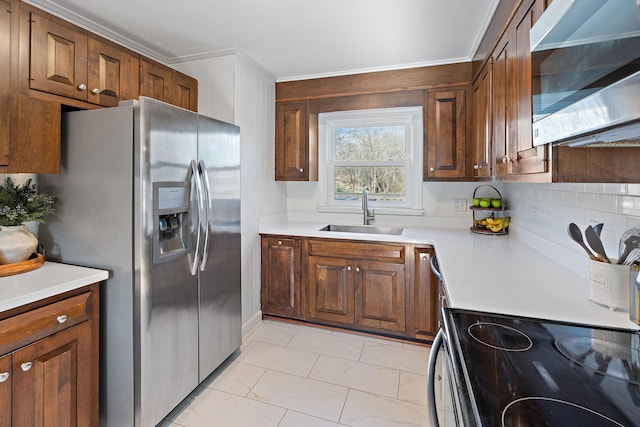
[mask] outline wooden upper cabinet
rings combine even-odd
[[[188,109],[196,112],[198,108],[198,91],[197,80],[176,71],[173,71],[173,77],[170,89],[171,89],[171,96],[170,103],[185,109]]]
[[[501,176],[513,174],[513,159],[515,155],[513,146],[515,129],[513,125],[515,121],[511,118],[515,115],[514,93],[515,85],[511,78],[513,66],[513,42],[506,36],[498,46],[493,56],[492,77],[492,141],[494,157],[494,176]]]
[[[306,102],[283,102],[276,105],[276,152],[275,179],[282,181],[314,181],[318,179],[317,172],[317,149],[314,143],[309,138],[309,128],[315,124],[309,122]]]
[[[456,90],[442,90],[426,91],[426,136],[425,140],[423,180],[432,179],[462,179],[466,177],[466,92],[463,88]]]
[[[492,161],[491,157],[492,149],[491,139],[492,135],[492,62],[490,59],[481,71],[473,86],[473,136],[471,150],[472,148],[473,178],[487,178],[492,176]]]
[[[140,59],[140,95],[149,97],[197,112],[197,80],[171,69],[161,64],[151,61]]]
[[[517,102],[517,128],[515,174],[532,174],[549,172],[549,166],[550,145],[534,147],[532,135],[532,88],[530,40],[529,33],[533,25],[544,10],[544,0],[535,0],[522,15],[517,15],[514,33],[515,39],[515,52],[517,64],[516,70],[517,76],[516,80],[517,84],[516,98]]]
[[[139,90],[139,60],[128,52],[112,44],[89,37],[88,42],[88,101],[105,106],[117,106],[120,100],[138,99]]]
[[[10,114],[11,98],[12,65],[11,56],[11,46],[13,38],[12,23],[12,11],[11,4],[2,0],[0,3],[0,67],[3,71],[3,76],[0,80],[0,165],[7,164],[9,159],[10,126],[11,118]]]
[[[30,88],[81,100],[87,100],[87,36],[74,26],[39,12],[32,11],[30,16],[31,28],[30,75]]]

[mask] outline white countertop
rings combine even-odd
[[[46,262],[43,266],[35,270],[10,276],[0,278],[0,312],[4,311],[42,299],[79,288],[91,284],[105,280],[109,277],[107,271],[52,262]]]
[[[471,233],[468,229],[448,229],[405,227],[401,236],[374,235],[317,231],[327,223],[295,222],[283,220],[260,225],[260,233],[342,239],[429,244],[434,246],[446,285],[449,307],[538,318],[630,329],[639,329],[638,325],[630,321],[627,312],[610,310],[589,300],[590,286],[588,280],[526,245],[510,235],[494,236]]]

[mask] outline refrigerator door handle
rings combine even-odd
[[[200,271],[204,271],[206,267],[208,259],[208,255],[211,233],[211,224],[213,220],[211,209],[211,200],[210,185],[206,166],[203,160],[200,160],[198,167],[199,173],[204,187],[202,193],[204,196],[204,221],[200,221],[205,225],[202,229],[204,236],[204,241],[201,260],[200,263]]]
[[[200,224],[202,220],[202,192],[203,192],[195,160],[192,160],[190,164],[188,176],[188,181],[192,181],[195,185],[195,202],[197,206],[197,223],[194,220],[194,216],[196,212],[192,211],[190,216],[191,226],[195,223],[197,227],[196,234],[196,242],[194,250],[193,262],[190,267],[190,271],[192,275],[196,275],[198,270],[201,239]]]

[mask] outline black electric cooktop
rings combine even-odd
[[[636,332],[541,320],[466,311],[446,310],[445,320],[453,357],[459,369],[457,382],[463,381],[473,402],[467,410],[471,410],[478,425],[495,427],[556,426],[640,426],[640,335]]]

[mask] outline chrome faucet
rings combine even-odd
[[[363,188],[362,193],[362,199],[363,219],[363,223],[364,225],[368,225],[375,220],[375,216],[374,211],[373,209],[369,210],[368,205],[368,192],[366,188]]]

